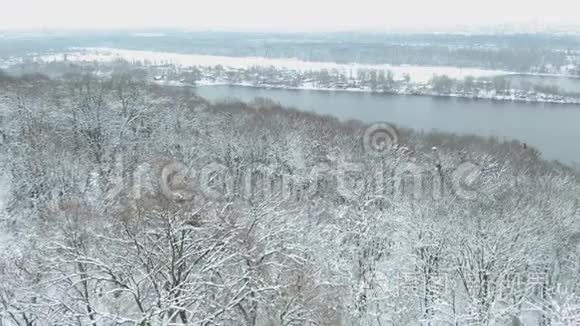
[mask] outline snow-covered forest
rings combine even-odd
[[[105,77],[72,73],[54,81],[40,75],[0,78],[0,326],[87,325],[248,325],[256,326],[309,325],[349,326],[418,325],[580,325],[580,184],[577,173],[562,165],[543,161],[537,151],[526,144],[439,133],[420,133],[383,124],[369,126],[357,121],[345,121],[282,107],[262,98],[250,103],[231,102],[211,103],[195,95],[195,89],[146,84],[127,72]]]

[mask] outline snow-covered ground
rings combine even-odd
[[[10,236],[5,229],[3,224],[5,216],[5,207],[9,194],[9,190],[8,177],[6,176],[0,171],[0,251],[4,251],[4,249],[8,247]]]
[[[17,58],[11,57],[9,58],[0,58],[0,69],[4,69],[8,68],[13,65],[20,64],[24,61],[23,60],[22,58]]]
[[[319,71],[325,69],[331,70],[335,69],[348,74],[356,74],[359,69],[391,70],[396,78],[400,79],[405,74],[409,74],[413,82],[426,82],[436,74],[460,79],[466,76],[487,77],[510,74],[511,72],[492,70],[443,66],[417,66],[407,65],[397,66],[385,64],[376,65],[364,64],[343,64],[328,62],[309,62],[292,58],[284,59],[276,59],[260,57],[231,57],[207,55],[185,54],[166,52],[143,51],[106,48],[77,48],[65,53],[40,56],[36,59],[44,61],[61,61],[65,59],[72,61],[95,61],[108,62],[121,59],[131,62],[137,62],[154,64],[173,64],[183,67],[220,65],[227,67],[241,69],[254,66],[263,67],[274,67],[278,69],[284,69],[302,71]]]

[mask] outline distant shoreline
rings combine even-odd
[[[413,92],[388,92],[357,88],[344,89],[340,88],[300,87],[296,87],[273,85],[255,85],[248,83],[209,82],[204,80],[201,84],[189,85],[181,83],[163,82],[155,82],[159,85],[181,86],[198,87],[224,86],[245,87],[263,89],[276,89],[285,90],[308,91],[339,92],[364,93],[382,95],[405,96],[423,96],[443,98],[453,98],[471,100],[483,100],[503,102],[518,102],[542,104],[547,104],[570,105],[575,106],[580,105],[580,99],[574,99],[568,102],[564,101],[529,99],[504,96],[489,97],[475,96],[468,96],[456,93],[448,94],[440,94],[433,92],[430,93],[426,92],[421,93]]]
[[[423,66],[378,64],[374,65],[364,64],[342,64],[330,62],[314,62],[288,58],[240,57],[231,57],[164,52],[131,50],[112,48],[72,48],[68,51],[39,56],[35,59],[44,62],[97,62],[106,63],[121,60],[134,63],[143,63],[145,67],[163,70],[165,65],[171,65],[180,70],[186,71],[191,68],[221,66],[234,72],[255,67],[280,69],[283,73],[303,74],[307,72],[334,69],[352,75],[358,69],[374,69],[385,72],[393,72],[397,82],[401,82],[401,77],[407,75],[413,83],[401,84],[388,90],[372,89],[368,85],[339,85],[335,88],[332,83],[319,86],[313,81],[297,86],[284,85],[285,80],[263,79],[257,83],[250,81],[228,81],[222,77],[205,75],[195,84],[200,86],[207,85],[227,85],[262,88],[354,92],[360,92],[382,94],[427,96],[502,101],[513,101],[531,103],[569,104],[580,105],[580,98],[566,93],[532,92],[522,89],[510,88],[500,92],[482,88],[475,88],[468,91],[456,89],[444,92],[433,91],[433,85],[428,85],[433,76],[445,76],[457,80],[471,76],[478,78],[510,77],[551,78],[580,80],[580,76],[558,74],[502,71],[477,68],[468,68],[445,66]],[[164,75],[161,80],[155,80],[156,83],[188,86],[177,80],[167,80]],[[356,84],[361,80],[356,80]]]

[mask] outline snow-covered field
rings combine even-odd
[[[131,62],[137,62],[153,64],[173,64],[182,67],[223,65],[225,67],[241,69],[254,66],[263,67],[274,67],[280,69],[284,69],[300,71],[319,71],[325,69],[331,70],[335,69],[350,74],[356,74],[358,69],[364,69],[389,70],[393,72],[396,78],[400,79],[405,74],[409,74],[413,82],[426,82],[436,74],[460,79],[466,76],[487,77],[510,74],[510,72],[495,70],[441,66],[415,66],[407,65],[397,66],[385,64],[376,65],[362,64],[343,64],[328,62],[309,62],[292,58],[282,59],[276,59],[261,57],[231,57],[207,55],[185,54],[166,52],[143,51],[106,48],[78,48],[66,53],[66,59],[70,61],[93,61],[108,62],[121,59]],[[50,61],[61,61],[65,59],[65,53],[40,56],[37,60]]]
[[[0,58],[0,69],[4,69],[8,68],[13,65],[20,64],[24,61],[23,60],[22,58],[17,58],[12,57],[8,58],[4,58],[6,59]]]

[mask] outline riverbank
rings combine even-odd
[[[518,101],[500,101],[430,96],[376,94],[371,92],[348,91],[295,90],[276,88],[266,88],[223,85],[221,86],[198,86],[194,93],[212,102],[219,102],[229,99],[250,102],[257,98],[268,98],[283,106],[335,117],[344,121],[355,119],[370,123],[386,121],[402,128],[407,128],[427,132],[435,130],[460,135],[475,135],[483,137],[492,137],[500,141],[518,140],[540,150],[546,160],[557,160],[568,165],[574,162],[580,162],[580,153],[570,140],[580,138],[580,130],[576,124],[580,119],[580,110],[578,105],[568,105],[545,103],[533,103]]]
[[[193,84],[189,84],[178,81],[173,81],[155,80],[154,82],[161,85],[184,86],[196,87],[197,86],[231,86],[248,87],[262,89],[274,89],[295,90],[318,91],[348,92],[396,95],[407,95],[458,98],[483,100],[516,102],[537,103],[562,104],[580,105],[580,98],[538,93],[534,94],[514,89],[510,91],[510,94],[498,94],[492,91],[490,92],[480,91],[476,93],[467,94],[458,92],[441,93],[434,91],[428,87],[408,87],[399,89],[385,90],[374,90],[369,87],[317,87],[312,84],[297,86],[292,86],[263,83],[258,84],[247,82],[237,82],[201,80]]]

